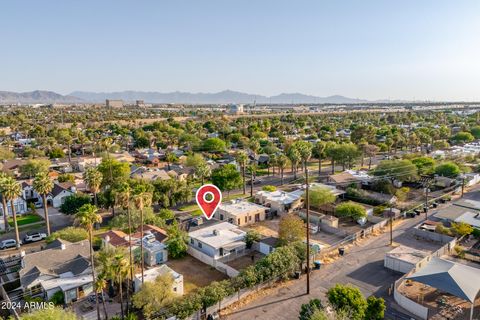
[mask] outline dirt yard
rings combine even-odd
[[[272,236],[277,237],[278,235],[279,224],[280,218],[276,218],[272,220],[265,220],[246,227],[242,229],[251,230],[255,230],[262,235],[268,237],[268,236]]]
[[[264,257],[264,255],[256,251],[255,251],[251,254],[247,254],[247,255],[240,257],[227,263],[227,265],[228,265],[235,269],[239,271],[247,267],[256,263],[256,262]],[[252,255],[253,253],[254,258],[252,262],[252,260]]]
[[[165,263],[175,271],[183,275],[184,279],[184,292],[187,293],[195,289],[196,288],[205,286],[209,284],[213,281],[218,281],[223,280],[228,278],[226,275],[218,271],[214,268],[208,265],[203,263],[189,255],[185,257],[180,259],[173,260],[169,260]]]

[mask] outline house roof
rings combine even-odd
[[[267,245],[272,247],[276,247],[278,243],[279,239],[279,238],[271,236],[260,240],[259,242]]]
[[[182,277],[182,275],[176,272],[168,266],[166,264],[162,264],[153,268],[148,269],[144,271],[144,281],[148,282],[151,281],[155,281],[157,277],[163,275],[167,273],[170,273],[174,279],[178,279],[178,278]],[[135,274],[136,279],[141,279],[141,274]]]
[[[68,272],[73,275],[77,275],[85,271],[90,265],[89,259],[90,252],[90,248],[88,240],[84,240],[76,243],[60,242],[60,246],[55,247],[41,251],[25,255],[22,260],[22,268],[19,273],[22,286],[26,287],[36,280],[42,275],[50,275],[56,277],[63,273]],[[65,245],[63,250],[61,244]]]
[[[246,234],[244,231],[240,230],[237,226],[227,222],[223,222],[207,226],[188,233],[189,237],[196,239],[212,247],[217,248],[223,247],[230,244],[243,240]]]
[[[222,210],[230,214],[235,216],[242,215],[249,212],[253,212],[264,211],[268,209],[269,208],[254,203],[243,200],[232,200],[232,202],[226,202],[222,203],[219,207],[219,210]]]
[[[386,256],[389,257],[404,261],[410,263],[415,264],[419,262],[430,255],[430,253],[428,252],[416,249],[406,246],[399,246],[394,249],[386,253]]]
[[[117,230],[109,230],[109,231],[99,236],[107,242],[116,247],[119,246],[127,246],[129,243],[127,239],[128,235],[125,233],[121,231]]]
[[[303,193],[303,190],[299,190],[292,192],[286,192],[278,190],[273,192],[265,191],[260,191],[256,194],[265,198],[266,201],[268,201],[277,203],[288,204],[292,203],[300,199]]]
[[[144,228],[144,235],[147,231],[148,232],[152,233],[155,237],[157,241],[162,242],[164,242],[168,237],[167,233],[168,232],[163,229],[153,225],[144,225],[143,230]],[[141,235],[140,234],[140,226],[134,234],[132,234],[132,238],[135,238],[140,239]]]
[[[54,185],[52,191],[49,193],[53,196],[51,197],[55,197],[62,193],[64,191],[68,191],[66,192],[72,193],[67,186],[73,186],[73,184],[66,182],[68,183],[54,183]]]
[[[473,303],[480,290],[480,269],[474,268],[466,265],[443,259],[435,257],[433,257],[423,268],[406,278],[422,283],[453,295]]]
[[[355,183],[361,181],[360,179],[354,176],[350,173],[345,171],[345,172],[340,173],[332,175],[329,176],[329,177],[333,182],[337,184],[350,183]]]

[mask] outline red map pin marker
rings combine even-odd
[[[215,212],[222,200],[222,194],[220,190],[217,186],[210,184],[201,186],[196,193],[196,200],[198,205],[201,209],[203,213],[208,220],[212,218]]]

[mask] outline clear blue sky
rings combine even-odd
[[[38,89],[52,90],[64,94],[75,90],[98,91],[118,91],[123,90],[213,92],[229,89],[258,94],[272,95],[284,92],[298,92],[322,96],[337,94],[368,99],[389,98],[393,99],[480,100],[480,1],[402,0],[303,1],[259,0],[124,1],[118,0],[66,0],[28,1],[3,1],[0,11],[0,90],[27,91]]]

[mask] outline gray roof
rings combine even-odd
[[[58,276],[63,273],[70,272],[74,275],[78,275],[90,267],[89,259],[90,253],[88,240],[84,240],[76,243],[72,243],[60,241],[56,241],[54,246],[48,249],[25,255],[22,261],[22,268],[19,273],[22,286],[26,287],[42,275]],[[65,248],[63,250],[60,244],[65,244]]]
[[[480,269],[474,268],[466,265],[435,257],[433,257],[431,261],[418,271],[406,278],[422,283],[453,295],[473,303],[480,289]]]

